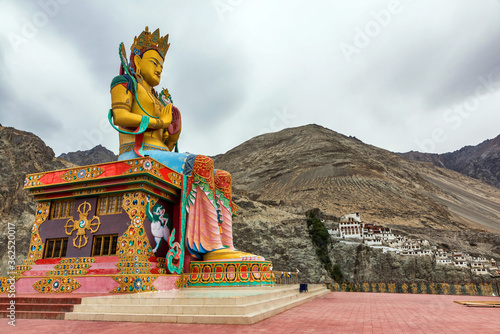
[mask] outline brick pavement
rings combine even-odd
[[[485,297],[399,294],[335,292],[260,322],[253,325],[207,325],[156,323],[128,323],[43,320],[20,319],[16,321],[16,327],[8,326],[7,319],[0,319],[0,333],[21,333],[25,334],[64,333],[76,334],[81,333],[117,333],[124,334],[145,331],[154,333],[162,331],[173,333],[296,333],[483,333],[500,333],[500,308],[467,307],[454,303],[455,300],[499,300],[499,297]]]

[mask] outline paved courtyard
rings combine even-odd
[[[159,333],[163,332],[178,333],[300,333],[483,333],[500,333],[500,308],[468,307],[454,303],[455,300],[490,300],[499,301],[499,297],[479,297],[463,296],[366,293],[334,292],[253,325],[198,325],[192,324],[88,322],[82,321],[38,320],[20,319],[16,321],[16,327],[7,325],[7,319],[0,319],[0,333],[58,333],[93,333],[114,333]]]

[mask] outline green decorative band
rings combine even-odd
[[[133,143],[129,143],[127,144],[122,144],[119,149],[119,155],[129,152],[132,150],[133,150],[135,144]],[[153,150],[171,152],[167,149],[169,148],[162,148],[157,146],[146,144],[143,145],[143,150]]]
[[[223,192],[218,189],[216,189],[216,195],[220,200],[223,206],[231,212],[232,212],[231,204],[230,203],[229,199],[226,198],[224,192]]]
[[[172,232],[172,235],[169,241],[169,245],[171,248],[168,252],[166,256],[166,263],[168,268],[171,273],[181,274],[183,270],[184,263],[185,249],[185,241],[184,243],[185,235],[186,220],[187,212],[186,214],[187,194],[187,176],[183,174],[183,187],[182,194],[180,210],[181,208],[180,235],[180,242],[174,242],[175,228]],[[174,259],[177,260],[177,264],[174,264]]]
[[[111,126],[117,131],[124,134],[136,135],[144,133],[147,129],[149,124],[149,119],[151,119],[147,116],[142,116],[141,122],[138,128],[134,132],[123,130],[115,126],[112,119],[113,118],[113,114],[112,109],[110,109],[108,115],[108,120]]]

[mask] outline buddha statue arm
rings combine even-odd
[[[114,124],[118,126],[131,127],[137,127],[141,122],[143,116],[131,113],[132,107],[133,96],[131,92],[121,85],[115,85],[111,90],[112,109],[113,113],[113,118]]]

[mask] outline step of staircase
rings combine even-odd
[[[15,311],[16,319],[64,319],[64,314],[67,312],[72,312],[75,304],[79,304],[83,298],[51,297],[41,296],[39,297],[17,297],[14,299],[15,303]],[[7,308],[11,305],[10,303],[11,299],[6,297],[0,297],[0,318],[6,318],[10,312]]]
[[[253,287],[241,288],[189,288],[174,292],[164,293],[160,292],[140,294],[84,298],[80,305],[75,305],[73,312],[65,314],[65,319],[72,320],[152,322],[223,324],[252,324],[329,293],[324,285],[315,285],[309,286],[309,292],[299,293],[299,285],[291,285],[289,286],[266,287],[260,288]]]

